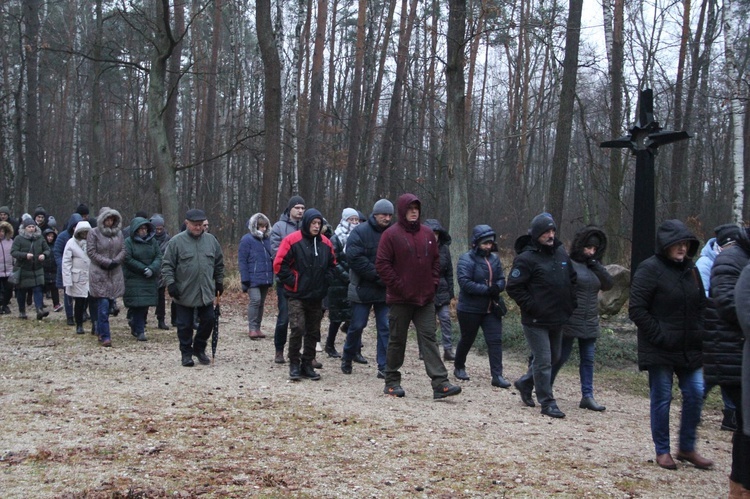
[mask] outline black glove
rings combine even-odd
[[[242,292],[246,293],[250,287],[250,283],[248,282],[242,282],[241,284]]]
[[[173,282],[173,283],[169,284],[167,289],[170,296],[175,299],[178,299],[180,295],[177,284]]]
[[[224,290],[223,283],[219,282],[216,282],[215,285],[216,292],[218,295],[222,295]]]
[[[494,299],[496,299],[500,296],[500,292],[501,292],[499,287],[497,284],[493,284],[493,285],[489,287],[489,292],[490,296]]]
[[[595,268],[599,263],[598,261],[593,258],[591,258],[586,261],[587,267],[591,268]]]
[[[108,265],[107,269],[110,270],[112,270],[119,266],[119,263],[115,261],[113,261]]]

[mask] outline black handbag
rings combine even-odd
[[[497,301],[493,300],[491,302],[491,311],[497,318],[501,319],[509,312],[502,296],[499,296]]]

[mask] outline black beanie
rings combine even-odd
[[[714,230],[716,237],[717,244],[721,247],[726,245],[737,241],[740,235],[740,226],[736,224],[722,224],[724,225],[717,226]]]
[[[602,242],[601,239],[598,234],[592,234],[586,239],[585,243],[585,247],[595,247],[597,248],[601,247]]]
[[[80,203],[76,209],[76,213],[77,213],[83,216],[88,214],[90,213],[89,209],[87,205],[83,203]]]
[[[533,218],[531,223],[528,232],[531,237],[536,240],[544,233],[551,229],[556,229],[556,225],[552,217],[549,213],[542,213]]]
[[[297,204],[305,205],[305,201],[304,200],[301,196],[295,195],[290,198],[287,207],[285,211],[288,214],[294,206],[299,205]]]

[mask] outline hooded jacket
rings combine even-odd
[[[631,282],[629,317],[637,325],[638,357],[639,369],[645,370],[654,365],[663,365],[681,368],[698,369],[702,365],[701,354],[706,298],[700,278],[692,260],[697,251],[699,241],[680,220],[667,220],[660,225],[657,231],[657,253],[640,263]],[[667,248],[680,241],[688,241],[687,257],[681,263],[668,259]]]
[[[284,291],[288,297],[300,300],[322,300],[326,295],[329,283],[333,278],[333,270],[336,264],[333,247],[329,239],[321,234],[313,236],[310,231],[310,226],[315,219],[320,219],[322,228],[323,218],[319,211],[313,208],[305,211],[300,230],[291,234],[283,239],[274,260],[273,269],[283,286]]]
[[[124,240],[122,234],[122,217],[118,211],[108,207],[102,207],[97,218],[97,227],[89,232],[87,240],[87,254],[91,260],[89,276],[89,287],[91,296],[95,298],[114,298],[123,296],[125,290],[122,266],[125,256]],[[115,223],[110,227],[104,226],[104,221],[111,216],[115,218]]]
[[[38,226],[34,226],[34,231],[30,234],[23,227],[21,232],[14,238],[11,248],[11,254],[20,270],[20,280],[16,287],[22,289],[26,289],[44,285],[44,274],[43,261],[39,261],[39,255],[44,255],[45,259],[51,258],[51,253],[46,240],[42,237],[42,233]],[[26,258],[29,253],[33,255],[31,259]]]
[[[162,261],[162,252],[155,238],[155,228],[150,221],[142,217],[135,217],[130,224],[130,235],[125,241],[125,257],[123,265],[123,274],[125,281],[125,290],[123,301],[126,307],[145,307],[157,305],[160,272]],[[140,237],[137,230],[145,225],[148,231],[145,237]],[[151,276],[147,277],[144,273],[146,268],[151,269]]]
[[[741,377],[742,393],[741,397],[742,403],[742,414],[746,415],[750,414],[750,342],[746,341],[743,348],[743,367]],[[746,266],[741,273],[735,288],[736,299],[743,303],[750,301],[750,266]],[[741,307],[737,309],[738,323],[746,337],[750,333],[750,307]],[[738,429],[744,432],[745,437],[750,437],[750,417],[743,417],[743,428]]]
[[[555,238],[553,246],[542,245],[530,233],[516,239],[514,247],[517,254],[507,281],[506,290],[509,296],[517,303],[521,310],[522,324],[529,326],[558,327],[566,324],[577,305],[576,290],[577,275],[569,257],[559,240]],[[546,231],[534,226],[532,228],[541,234]]]
[[[371,214],[367,221],[354,228],[347,239],[346,252],[346,260],[349,266],[349,283],[347,296],[350,302],[369,304],[386,302],[385,283],[381,280],[376,269],[375,264],[379,243],[383,232],[388,228],[379,226],[374,214]]]
[[[745,338],[738,319],[738,308],[744,308],[741,301],[739,307],[735,306],[737,302],[735,288],[743,269],[750,261],[750,239],[746,231],[742,230],[738,235],[736,243],[717,254],[710,275],[710,291],[706,307],[702,357],[705,379],[708,383],[726,386],[737,386],[741,385],[742,354]]]
[[[14,263],[11,253],[12,243],[13,245],[14,227],[8,222],[4,221],[0,223],[0,230],[5,231],[5,236],[0,243],[0,277],[7,278],[12,274]]]
[[[64,228],[64,230],[59,233],[52,250],[57,265],[56,284],[57,288],[63,288],[64,286],[62,278],[62,260],[65,247],[67,243],[72,237],[78,223],[83,220],[81,215],[74,212],[68,220]]]
[[[386,304],[401,304],[423,306],[433,302],[440,277],[440,262],[438,244],[431,229],[417,221],[411,222],[406,219],[407,207],[414,202],[419,203],[421,215],[421,203],[415,194],[406,193],[399,197],[397,204],[398,221],[382,233],[378,248],[375,265],[378,274],[386,286]]]
[[[455,297],[454,288],[454,277],[452,259],[449,246],[450,246],[452,239],[448,232],[440,223],[437,219],[426,219],[425,224],[434,232],[438,232],[438,244],[440,259],[440,279],[435,297],[435,303],[436,307],[440,307],[449,303]]]
[[[72,297],[87,298],[89,293],[89,282],[90,260],[86,252],[87,238],[80,239],[75,237],[76,234],[91,230],[90,224],[85,221],[80,221],[74,228],[74,236],[68,239],[64,249],[61,264],[61,272],[63,285],[68,296]]]
[[[50,249],[51,256],[43,261],[45,285],[53,285],[56,280],[56,276],[58,272],[58,266],[52,250],[54,247],[56,240],[58,236],[54,229],[50,228],[42,230],[42,235],[47,242]],[[52,242],[48,241],[46,237],[50,234],[54,235]]]
[[[273,262],[270,238],[270,221],[263,213],[256,213],[248,220],[248,228],[249,232],[242,237],[238,249],[238,258],[241,280],[248,288],[272,285],[273,281]],[[258,221],[263,221],[268,228],[265,232],[258,231]]]
[[[613,279],[601,262],[607,246],[607,238],[605,233],[596,226],[590,225],[580,229],[575,235],[570,250],[570,256],[576,275],[576,299],[577,305],[568,321],[563,328],[563,334],[568,337],[583,338],[587,339],[599,337],[600,333],[598,298],[599,291],[606,291],[613,288]],[[589,258],[582,252],[592,236],[599,240],[599,245],[594,255]]]
[[[476,225],[472,232],[472,249],[460,256],[457,266],[457,277],[460,289],[457,307],[457,311],[478,314],[486,314],[492,312],[491,305],[492,299],[490,293],[490,287],[496,284],[502,292],[505,288],[506,282],[500,258],[492,251],[498,251],[495,243],[489,253],[480,248],[479,242],[489,237],[495,238],[497,233],[488,225]]]
[[[289,201],[288,204],[280,218],[273,226],[271,229],[270,239],[272,251],[272,258],[276,255],[283,239],[287,236],[295,232],[300,229],[301,221],[295,221],[291,219],[289,215],[292,208],[298,204],[304,204],[304,200],[298,196],[292,196]]]

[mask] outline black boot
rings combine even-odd
[[[341,354],[336,350],[334,345],[330,345],[327,343],[324,350],[326,354],[327,354],[329,358],[341,358]]]
[[[454,361],[455,359],[455,355],[451,348],[445,348],[444,351],[443,359],[446,361]]]
[[[167,326],[163,318],[158,321],[158,329],[165,330],[169,330],[170,328],[171,327]]]
[[[298,363],[290,362],[289,373],[289,379],[295,381],[300,380],[302,376],[301,373],[300,369],[300,365]]]
[[[303,363],[301,370],[301,374],[304,378],[316,381],[320,379],[320,375],[314,369],[311,363]]]
[[[37,313],[36,316],[37,320],[41,320],[49,315],[49,311],[47,310],[43,307],[37,307],[36,309]]]
[[[76,327],[76,334],[84,334],[84,330],[82,324],[77,324]]]

